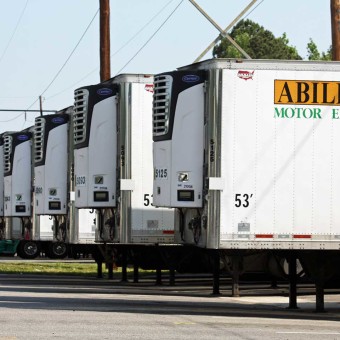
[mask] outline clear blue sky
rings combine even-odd
[[[67,59],[97,11],[99,6],[99,0],[0,0],[0,80],[0,109],[28,109],[50,83]],[[206,20],[188,0],[184,0],[167,22],[133,60],[120,73],[160,73],[191,63],[218,34],[217,30]],[[310,37],[315,41],[320,51],[326,51],[331,43],[330,0],[307,1],[303,0],[259,0],[257,8],[249,14],[248,18],[257,22],[278,36],[286,32],[291,45],[296,46],[300,55],[306,58],[306,47]],[[116,75],[121,69],[159,28],[181,0],[111,0],[111,75]],[[97,15],[89,29],[63,70],[47,91],[43,94],[44,100],[43,105],[44,109],[58,110],[73,104],[73,90],[79,87],[99,83],[99,15]],[[224,29],[251,0],[195,0]],[[0,132],[23,129],[33,124],[35,114],[28,113],[26,122],[22,113],[0,113]],[[168,3],[169,4],[139,35],[126,46],[121,48]],[[36,102],[31,108],[38,109],[40,104]],[[17,23],[22,12],[21,20],[13,36]],[[210,51],[204,59],[212,57]],[[4,121],[18,117],[8,123]]]

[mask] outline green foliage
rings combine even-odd
[[[231,31],[230,36],[254,59],[275,59],[298,60],[302,59],[299,55],[296,48],[288,45],[289,41],[285,33],[280,37],[276,38],[273,33],[267,30],[262,26],[248,19],[239,22]],[[219,58],[243,58],[242,54],[230,43],[228,39],[223,38],[220,43],[213,48],[213,56]]]
[[[324,52],[320,53],[315,43],[311,38],[308,44],[307,43],[308,60],[321,60],[328,61],[332,60],[332,47],[331,45],[327,52]]]

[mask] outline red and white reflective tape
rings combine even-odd
[[[257,234],[256,233],[255,238],[261,238],[270,239],[274,238],[274,235],[272,234]]]
[[[292,238],[297,239],[311,239],[312,237],[312,235],[302,234],[297,234],[292,236],[294,237]]]
[[[161,233],[168,235],[173,235],[174,234],[174,230],[163,230],[163,232]]]
[[[272,239],[274,238],[274,234],[255,234],[255,238],[258,239]],[[291,236],[293,237],[291,238],[296,239],[311,239],[312,237],[312,235],[308,234],[296,234]]]

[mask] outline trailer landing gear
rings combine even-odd
[[[213,267],[213,291],[212,295],[218,296],[216,295],[221,295],[220,292],[220,255],[218,250],[214,250],[212,251]]]
[[[128,259],[128,255],[127,248],[123,247],[122,250],[122,275],[121,282],[125,283],[128,282],[127,271]]]
[[[297,272],[296,274],[297,260],[296,255],[291,255],[289,259],[289,305],[288,309],[298,309],[297,304]]]
[[[103,278],[102,265],[104,263],[100,260],[98,260],[96,261],[97,265],[97,278]]]
[[[169,285],[171,286],[175,286],[175,270],[174,268],[170,268],[169,273]]]

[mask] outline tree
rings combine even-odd
[[[276,38],[273,33],[267,30],[262,26],[248,19],[239,22],[231,31],[230,36],[254,59],[276,59],[299,60],[303,59],[299,55],[296,48],[288,45],[289,41],[285,33],[280,37]],[[244,56],[225,38],[223,38],[220,43],[213,48],[213,56],[219,58],[241,58]]]
[[[321,55],[315,43],[311,38],[308,44],[307,43],[308,60],[321,60],[328,61],[332,60],[332,47],[331,45],[327,52],[322,52]]]

